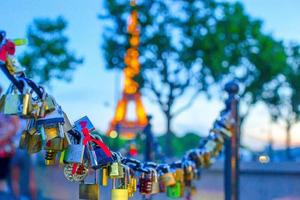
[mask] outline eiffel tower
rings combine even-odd
[[[124,86],[122,94],[122,98],[119,100],[116,108],[114,117],[110,124],[108,135],[112,136],[112,135],[116,136],[116,133],[120,135],[123,139],[131,140],[135,138],[137,132],[142,131],[148,122],[146,113],[142,102],[141,95],[139,89],[139,85],[134,79],[140,72],[139,54],[138,50],[140,34],[138,18],[138,14],[136,8],[136,4],[135,0],[131,0],[130,4],[132,8],[132,11],[130,16],[128,25],[127,30],[130,37],[129,44],[130,42],[130,48],[126,52],[124,60],[126,66],[124,70]],[[128,105],[131,101],[135,104],[135,108],[136,120],[130,120],[126,119],[128,109]]]

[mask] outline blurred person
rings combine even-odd
[[[23,149],[17,148],[15,154],[12,159],[11,164],[11,169],[10,186],[15,198],[18,200],[35,200],[36,198],[36,185],[34,173],[34,168],[32,164],[32,160],[30,155],[27,151]],[[21,119],[20,122],[20,128],[14,138],[15,144],[16,145],[18,145],[20,140],[21,135],[26,126],[26,120]]]
[[[19,127],[19,122],[18,117],[11,116],[7,116],[1,113],[0,114],[0,199],[10,200],[14,198],[10,191],[8,186],[7,179],[10,173],[10,165],[11,159],[15,152],[15,148],[13,142],[13,137],[16,133]],[[2,89],[0,86],[0,96],[2,92]]]

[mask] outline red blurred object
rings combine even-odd
[[[129,155],[132,157],[136,156],[138,152],[136,147],[133,145],[131,145],[129,151]]]
[[[0,61],[4,62],[5,63],[7,59],[7,55],[9,54],[10,55],[14,55],[15,53],[15,45],[12,41],[8,40],[6,40],[5,44],[1,47],[0,52]]]

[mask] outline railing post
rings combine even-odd
[[[234,124],[231,129],[232,137],[225,139],[225,152],[224,173],[224,180],[225,200],[239,200],[239,158],[240,136],[240,126],[239,109],[238,111],[239,105],[239,99],[238,95],[239,89],[237,82],[230,82],[225,85],[225,90],[228,94],[228,98],[226,102],[226,105],[231,112],[231,116],[234,122]]]

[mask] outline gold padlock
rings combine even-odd
[[[61,151],[65,150],[64,149],[64,139],[59,137],[57,137],[50,140],[47,140],[45,146],[45,148],[43,149],[47,150],[58,151],[56,152]]]
[[[46,151],[45,160],[45,165],[54,165],[56,162],[56,158],[57,152],[52,150],[48,150]]]
[[[126,190],[127,188],[128,193],[128,197],[133,197],[134,193],[136,190],[134,183],[133,181],[132,183],[132,178],[133,178],[132,174],[132,170],[127,166],[125,166],[124,169],[125,172],[124,177],[124,184],[123,182],[124,186],[123,186]]]
[[[137,179],[135,177],[131,176],[129,183],[128,190],[128,195],[130,198],[133,197],[134,194],[137,190]]]
[[[94,200],[98,200],[99,198],[99,185],[97,184],[90,184],[80,183],[79,188],[79,198],[81,199]]]
[[[107,186],[108,184],[108,166],[103,166],[101,170],[101,185],[103,186]]]
[[[163,184],[165,187],[175,185],[176,183],[173,173],[169,172],[167,172],[160,176],[160,179]]]
[[[32,154],[41,151],[42,147],[42,140],[40,135],[39,134],[35,134],[33,135],[27,134],[28,140],[28,144],[27,149],[28,153]]]
[[[186,161],[188,162],[183,163],[184,176],[184,180],[187,186],[189,184],[187,183],[191,183],[189,182],[194,179],[195,175],[194,176],[194,171],[192,163],[190,161]]]
[[[25,79],[21,79],[24,85],[23,86],[22,103],[22,117],[25,118],[30,118],[32,117],[32,113],[31,113],[33,108],[32,101],[32,96],[31,89],[28,85],[26,80]]]
[[[132,175],[130,183],[133,193],[135,193],[137,190],[137,178],[133,176]]]
[[[43,87],[42,89],[43,91],[43,95],[40,103],[39,116],[41,118],[43,118],[48,114],[54,111],[55,111],[57,103],[56,105],[56,103],[53,97],[48,95],[45,91]]]
[[[129,196],[128,197],[129,192],[128,194],[128,189],[129,188],[125,187],[129,185],[127,184],[123,173],[123,177],[120,179],[118,180],[122,181],[122,183],[118,185],[117,184],[117,179],[115,178],[113,178],[112,183],[113,184],[111,192],[111,200],[128,200]]]
[[[17,59],[14,55],[9,55],[8,53],[7,59],[5,64],[7,69],[8,70],[10,74],[14,75],[16,74],[20,74],[24,72],[25,72],[25,68],[22,67]]]
[[[109,175],[110,178],[120,178],[124,177],[124,174],[123,167],[120,162],[114,162],[110,165],[109,170],[110,170]]]
[[[204,151],[203,155],[202,153],[203,157],[203,161],[204,167],[207,167],[211,166],[212,162],[212,160],[211,153],[208,151]]]
[[[113,187],[111,194],[111,200],[128,200],[129,196],[128,198],[128,193],[127,189],[114,189]]]
[[[57,127],[53,126],[52,127],[48,127],[44,128],[46,136],[47,141],[48,140],[52,140],[54,138],[59,137],[59,131]]]
[[[21,135],[20,141],[19,144],[19,148],[22,149],[26,149],[27,151],[28,141],[28,137],[27,136],[28,132],[25,130],[24,130]]]

